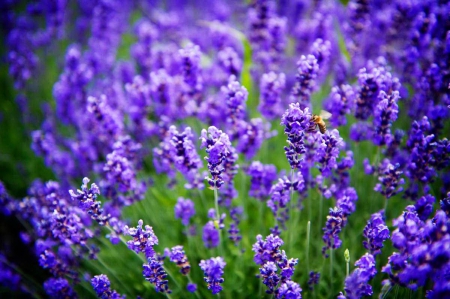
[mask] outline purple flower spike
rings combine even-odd
[[[329,98],[325,101],[325,108],[334,116],[330,119],[330,123],[335,127],[347,124],[346,114],[347,115],[351,113],[355,106],[355,96],[353,88],[349,85],[342,85],[338,86],[334,86],[331,91]]]
[[[374,257],[370,254],[366,253],[363,257],[355,263],[356,268],[351,275],[346,278],[345,283],[346,298],[351,299],[358,299],[364,296],[370,296],[373,294],[372,287],[368,283],[375,275],[377,273],[375,265],[375,261]]]
[[[303,54],[298,62],[297,61],[298,72],[296,76],[296,82],[291,92],[290,98],[290,102],[293,103],[298,102],[301,109],[304,109],[310,107],[310,98],[311,94],[315,88],[315,80],[318,74],[319,70],[319,65],[317,59],[313,55],[303,56]]]
[[[104,215],[101,206],[101,201],[96,201],[97,197],[100,193],[98,186],[94,182],[88,190],[88,182],[90,181],[86,176],[83,180],[83,183],[81,187],[81,190],[77,190],[77,194],[73,190],[69,190],[69,193],[72,199],[79,202],[79,207],[83,210],[87,212],[91,215],[92,219],[96,220],[100,225],[105,225],[111,216],[107,215]]]
[[[200,138],[202,142],[200,146],[205,148],[209,156],[205,158],[208,162],[208,168],[212,177],[206,177],[211,187],[220,188],[224,183],[223,172],[230,168],[234,165],[227,165],[227,158],[235,155],[234,149],[231,144],[228,135],[219,130],[215,126],[210,126],[207,131],[204,129],[202,130]]]
[[[301,299],[302,297],[301,293],[302,291],[298,283],[289,280],[283,283],[282,283],[276,293],[276,298],[279,299]]]
[[[152,258],[155,254],[155,250],[154,252],[153,246],[158,244],[158,239],[154,233],[152,228],[148,225],[145,226],[145,230],[142,229],[143,224],[143,220],[139,220],[137,228],[129,228],[127,225],[124,229],[124,234],[132,236],[134,239],[127,242],[128,248],[138,253],[143,252],[147,258]]]
[[[213,221],[208,221],[204,227],[203,228],[203,234],[202,238],[205,246],[207,248],[213,248],[218,246],[219,244],[219,232],[218,227],[217,229]]]
[[[311,270],[309,274],[308,285],[310,290],[313,290],[315,284],[316,286],[319,283],[320,275],[320,273],[318,272],[312,271]]]
[[[375,108],[374,117],[374,127],[375,127],[373,136],[372,136],[374,144],[381,146],[386,144],[390,144],[394,139],[390,129],[393,122],[397,119],[398,113],[398,107],[397,103],[400,97],[398,91],[395,91],[388,95],[383,91],[381,91],[379,96],[380,100],[378,104]]]
[[[381,248],[383,248],[383,242],[390,238],[389,230],[385,223],[384,218],[384,211],[373,214],[364,229],[363,236],[368,239],[362,242],[364,246],[371,254],[375,256],[381,253]]]
[[[304,145],[305,133],[308,129],[316,125],[311,120],[311,113],[309,112],[309,108],[302,109],[299,103],[294,103],[289,105],[289,107],[283,115],[281,119],[281,124],[285,126],[284,132],[288,137],[287,143],[288,141],[289,146],[284,148],[286,156],[292,169],[299,168],[302,160],[300,156],[306,152]]]
[[[104,299],[125,299],[125,296],[122,296],[118,294],[115,290],[111,290],[110,287],[110,282],[107,276],[103,274],[99,275],[95,275],[91,280],[91,283],[98,297]]]
[[[266,263],[260,268],[260,275],[259,275],[262,279],[263,284],[267,286],[267,288],[266,293],[271,294],[273,294],[280,281],[280,277],[277,273],[278,269],[276,263],[270,261]]]
[[[256,198],[260,200],[264,200],[269,196],[273,181],[277,179],[277,171],[275,166],[271,164],[265,165],[258,161],[254,161],[247,170],[247,174],[251,177],[251,184],[250,188],[249,195]]]
[[[193,283],[188,283],[186,288],[187,288],[188,291],[192,293],[195,293],[197,290],[197,285]]]
[[[342,242],[339,237],[339,234],[345,225],[347,220],[345,215],[342,209],[336,207],[333,209],[330,208],[329,215],[327,216],[327,220],[326,225],[323,229],[324,233],[323,240],[326,245],[322,249],[322,253],[326,256],[325,254],[326,250],[339,248],[341,246]]]
[[[380,167],[379,171],[380,175],[378,179],[380,183],[375,186],[374,190],[381,193],[386,199],[386,200],[390,198],[403,190],[404,179],[399,177],[404,173],[400,170],[400,165],[397,163],[396,165],[392,165],[388,159],[384,159]]]
[[[222,257],[216,257],[208,260],[201,260],[200,265],[199,263],[200,268],[204,271],[205,275],[204,280],[208,285],[208,289],[211,290],[213,295],[219,293],[222,289],[221,284],[225,281],[222,277],[224,273],[223,270],[226,264]]]
[[[281,73],[277,74],[273,72],[264,74],[261,78],[260,87],[260,101],[258,109],[265,118],[272,120],[282,115],[282,100],[281,96],[285,88],[286,81],[285,74]]]
[[[166,293],[172,293],[168,286],[167,274],[164,269],[162,263],[156,258],[148,257],[148,264],[143,264],[143,275],[145,279],[154,285],[157,292]]]
[[[175,218],[180,219],[182,220],[182,224],[185,226],[189,225],[189,222],[191,218],[195,215],[195,210],[193,201],[189,199],[184,199],[183,197],[179,197],[176,205],[175,206]]]
[[[336,169],[337,167],[336,159],[338,158],[340,150],[344,144],[343,139],[341,138],[337,129],[333,129],[332,131],[326,131],[325,134],[322,134],[322,141],[317,150],[318,161],[320,165],[319,169],[324,177],[327,177],[331,175],[331,170]]]
[[[68,299],[77,298],[76,294],[71,287],[69,283],[66,279],[62,278],[51,278],[44,282],[44,289],[51,299],[52,298],[58,299],[59,298],[66,298]]]
[[[180,268],[180,272],[184,275],[187,275],[190,271],[191,266],[188,260],[185,252],[183,248],[183,246],[175,246],[170,250],[166,249],[165,252],[167,256],[169,256],[171,262],[173,262]]]

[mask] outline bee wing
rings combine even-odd
[[[320,117],[324,120],[330,119],[332,115],[331,113],[325,110],[321,110],[320,113]]]

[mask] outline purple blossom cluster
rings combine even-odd
[[[284,243],[282,239],[278,236],[271,234],[264,241],[261,235],[256,236],[257,242],[253,244],[252,251],[255,252],[254,257],[255,263],[261,266],[258,276],[263,280],[263,284],[267,287],[266,293],[270,294],[274,294],[276,298],[302,298],[301,294],[302,290],[298,284],[291,280],[294,273],[295,266],[298,264],[298,259],[288,259],[284,251],[279,249]]]
[[[115,291],[110,289],[110,282],[107,276],[103,274],[95,276],[91,279],[92,288],[93,287],[98,297],[104,299],[121,299],[126,297],[120,295]]]
[[[222,277],[224,273],[224,268],[226,264],[223,258],[219,256],[220,257],[211,258],[207,260],[201,260],[199,267],[203,270],[205,275],[204,280],[208,285],[208,289],[212,291],[212,295],[220,293],[223,289],[221,285],[224,281]]]
[[[363,236],[367,239],[363,242],[363,246],[374,256],[380,254],[383,247],[383,242],[390,238],[389,230],[385,223],[384,216],[384,211],[380,211],[380,212],[372,214],[370,219],[369,219],[365,228],[364,227]]]

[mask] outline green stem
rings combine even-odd
[[[293,169],[291,169],[290,174],[290,180],[291,184],[290,191],[290,200],[289,207],[290,205],[289,217],[290,223],[291,223],[289,227],[289,254],[292,255],[293,255],[292,249],[294,244],[293,245],[294,228],[295,224],[294,217],[294,210],[293,193],[294,195],[292,184],[294,173]]]
[[[220,217],[218,201],[218,191],[216,185],[214,188],[215,207],[216,213],[216,217],[217,225],[218,225],[220,221]],[[218,226],[217,228],[219,231],[219,247],[220,255],[223,256],[223,252],[222,235],[222,231]]]
[[[310,227],[311,223],[312,222],[308,221],[307,226],[307,235],[306,254],[307,274],[308,273],[309,275],[310,269],[309,259],[310,243]]]
[[[323,196],[321,192],[320,191],[319,206],[320,204],[319,209],[319,223],[321,223],[323,215]],[[319,224],[318,228],[319,226],[319,236],[322,231],[321,232],[321,227]]]
[[[333,282],[332,284],[333,278],[333,264],[334,254],[334,250],[332,249],[330,249],[330,278],[331,281],[330,286],[331,290],[333,290]],[[332,293],[334,292],[329,292]]]

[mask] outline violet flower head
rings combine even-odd
[[[108,182],[109,186],[117,186],[120,192],[127,192],[132,190],[136,188],[137,184],[136,179],[136,173],[132,163],[121,150],[114,150],[106,156],[106,162],[103,168],[104,173],[105,172]]]
[[[202,91],[203,87],[203,81],[201,75],[201,71],[200,64],[201,54],[199,46],[190,44],[185,48],[179,50],[179,54],[181,58],[182,73],[183,79],[186,85],[188,95],[193,96],[197,93]]]
[[[138,42],[132,46],[131,53],[141,70],[141,74],[148,74],[152,67],[152,59],[151,46],[158,36],[158,30],[153,24],[146,20],[142,20],[137,23],[135,30]]]
[[[346,114],[347,115],[351,113],[355,106],[355,96],[353,88],[349,85],[342,85],[338,86],[334,86],[331,91],[330,95],[326,101],[325,106],[326,110],[332,114],[332,118],[328,121],[335,127],[347,124]]]
[[[258,161],[253,161],[251,165],[247,168],[247,173],[251,178],[249,195],[256,198],[260,200],[264,200],[269,196],[273,181],[277,179],[277,171],[275,166],[271,164],[265,165]]]
[[[327,217],[326,225],[323,229],[324,233],[323,238],[322,238],[326,245],[322,248],[322,252],[326,257],[329,256],[325,254],[327,249],[335,249],[340,247],[342,243],[339,237],[339,234],[345,225],[347,220],[345,215],[342,209],[335,207],[332,210],[330,207],[329,214]]]
[[[204,186],[200,178],[200,169],[203,165],[201,160],[192,141],[193,135],[190,127],[185,128],[183,132],[178,132],[175,126],[171,126],[169,129],[168,134],[170,150],[175,167],[183,174],[188,182],[185,187],[189,189],[194,188],[202,189]]]
[[[184,226],[188,226],[191,218],[195,215],[195,210],[193,201],[189,199],[184,199],[183,197],[179,197],[175,206],[175,218],[180,219],[181,219],[182,223]]]
[[[269,261],[274,262],[278,262],[281,258],[281,253],[280,248],[284,243],[282,239],[278,236],[272,234],[268,236],[264,241],[261,235],[256,236],[257,241],[252,247],[252,251],[255,252],[254,258],[254,262],[259,265],[262,265]]]
[[[180,273],[184,274],[182,275],[187,275],[190,271],[191,267],[186,255],[185,250],[184,252],[183,246],[176,246],[171,248],[171,250],[170,251],[167,247],[164,254],[169,257],[170,261],[176,263],[177,267],[181,268],[180,269]]]
[[[302,291],[299,284],[290,280],[288,280],[280,285],[276,292],[276,298],[279,299],[301,299],[302,297],[301,293]]]
[[[266,293],[271,294],[273,294],[280,281],[280,277],[277,273],[278,269],[276,263],[270,261],[266,263],[260,268],[260,273],[258,276],[263,279],[262,280],[263,284],[267,286],[267,288]]]
[[[310,290],[313,290],[314,286],[318,284],[320,279],[320,272],[310,271],[309,275],[308,284]]]
[[[321,39],[322,38],[317,38],[314,42],[311,47],[311,54],[317,59],[317,63],[320,70],[324,69],[326,65],[330,59],[331,53],[331,45],[330,41]]]
[[[227,47],[217,53],[217,56],[220,67],[222,68],[224,72],[227,76],[227,78],[232,75],[237,77],[240,75],[242,68],[242,61],[240,58],[238,53],[231,47]]]
[[[226,264],[222,257],[214,257],[216,258],[211,258],[207,260],[201,260],[200,265],[199,263],[200,268],[204,271],[205,275],[204,280],[208,285],[208,289],[211,290],[213,295],[218,293],[223,290],[221,284],[225,281],[222,277],[224,273],[224,268]]]
[[[266,119],[271,120],[281,117],[282,113],[282,95],[285,88],[286,82],[286,77],[284,73],[280,73],[270,72],[262,75],[260,83],[260,97],[258,109],[260,112]]]
[[[142,228],[143,224],[143,220],[139,220],[137,228],[129,228],[127,225],[124,229],[124,234],[133,237],[133,240],[128,241],[127,244],[128,248],[134,251],[138,254],[141,252],[143,252],[147,258],[152,258],[155,254],[155,250],[154,252],[153,246],[158,244],[158,238],[154,233],[152,228],[148,225],[145,226],[145,230]]]
[[[305,132],[314,124],[311,119],[311,113],[309,112],[309,108],[302,109],[299,103],[292,103],[283,115],[281,119],[281,124],[285,126],[284,132],[288,137],[287,141],[289,146],[285,147],[285,153],[290,165],[292,169],[299,168],[302,160],[303,159],[299,156],[305,153],[304,141],[305,137]]]
[[[97,275],[92,278],[91,281],[92,286],[97,294],[98,297],[104,299],[125,299],[125,296],[122,296],[118,294],[115,290],[111,290],[110,286],[110,282],[107,276],[103,274],[99,275]]]
[[[380,166],[379,171],[380,175],[378,179],[379,181],[375,187],[374,190],[381,193],[386,199],[386,200],[390,198],[403,190],[404,179],[400,177],[403,173],[400,169],[400,165],[398,164],[392,165],[388,159],[384,159]]]
[[[231,143],[227,134],[219,130],[215,126],[210,126],[207,132],[204,128],[201,133],[201,147],[204,147],[209,156],[205,158],[208,162],[208,168],[210,172],[211,176],[206,178],[211,187],[219,188],[223,185],[224,181],[223,176],[223,172],[227,170],[224,168],[223,163],[226,162],[227,156],[231,155],[233,151]]]
[[[390,144],[394,138],[392,134],[390,129],[393,122],[397,119],[398,115],[398,107],[397,103],[400,97],[398,91],[394,91],[389,95],[384,92],[385,91],[381,91],[379,96],[380,100],[375,108],[374,115],[374,127],[375,127],[373,136],[372,136],[374,144],[381,146],[386,144]]]
[[[158,260],[158,258],[148,257],[148,264],[143,264],[143,275],[145,279],[154,285],[157,292],[165,293],[169,293],[173,292],[170,290],[168,285],[167,274],[164,269],[161,261]]]
[[[337,196],[336,205],[338,208],[342,209],[342,211],[345,217],[347,217],[351,214],[356,210],[356,201],[358,200],[358,196],[356,190],[352,187],[346,187],[345,189],[341,190]]]
[[[243,208],[240,206],[236,207],[231,208],[230,213],[230,217],[232,220],[231,224],[230,222],[230,227],[228,231],[229,235],[229,239],[233,241],[236,246],[238,245],[242,238],[242,236],[238,227],[239,224],[241,219],[240,220],[242,213],[243,215]]]
[[[77,194],[73,190],[69,190],[69,193],[72,199],[78,201],[79,206],[83,211],[88,212],[88,214],[102,226],[106,224],[110,216],[103,214],[103,210],[101,206],[101,202],[96,200],[98,195],[101,193],[98,187],[94,182],[88,190],[88,183],[90,180],[86,177],[85,177],[81,186],[81,190],[77,190]]]
[[[346,278],[345,283],[346,298],[351,299],[358,299],[364,296],[371,296],[373,293],[371,285],[368,282],[374,277],[377,272],[375,265],[375,261],[374,257],[370,254],[366,253],[362,258],[355,262],[355,264],[358,268],[353,271],[351,275]]]
[[[267,132],[270,128],[270,124],[266,123],[260,118],[252,118],[249,122],[241,120],[238,125],[237,137],[238,141],[237,140],[236,150],[244,155],[249,161],[253,158],[260,148],[263,142],[267,136]]]
[[[195,293],[197,290],[197,285],[193,283],[188,283],[186,289],[191,293]]]
[[[302,55],[300,59],[297,63],[297,72],[295,85],[292,89],[290,97],[290,102],[299,104],[301,109],[310,108],[310,97],[315,88],[315,80],[318,74],[319,70],[319,65],[317,59],[312,55],[304,56]]]
[[[230,125],[234,127],[238,125],[238,121],[245,118],[246,108],[246,102],[248,97],[248,93],[247,89],[238,82],[235,76],[230,76],[227,86],[223,86],[220,91],[225,95],[225,99],[227,107],[227,121]]]
[[[385,223],[384,216],[384,211],[380,211],[380,212],[372,214],[370,220],[368,220],[367,224],[364,229],[363,235],[367,240],[363,241],[363,245],[371,254],[375,256],[381,253],[381,249],[383,248],[383,242],[390,238],[389,230]]]
[[[219,244],[220,239],[219,233],[220,235],[219,229],[215,227],[214,221],[211,220],[207,222],[203,228],[203,233],[202,237],[204,244],[206,248],[214,248],[218,246]]]
[[[323,176],[327,177],[331,175],[331,170],[336,169],[337,167],[337,163],[336,161],[339,155],[340,150],[344,144],[343,139],[341,138],[337,129],[333,129],[332,131],[326,131],[325,134],[322,134],[322,141],[319,146],[316,153],[318,157],[319,169]]]
[[[436,200],[434,196],[428,194],[419,198],[414,205],[417,213],[419,217],[422,221],[426,221],[431,214],[433,210],[433,206]]]
[[[44,282],[44,289],[51,299],[52,298],[58,299],[59,298],[69,298],[67,299],[77,298],[76,294],[71,287],[69,283],[66,279],[62,278],[51,278]]]

